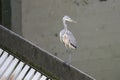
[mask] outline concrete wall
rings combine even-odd
[[[6,51],[10,54],[11,54],[22,61],[26,64],[31,66],[41,73],[42,74],[49,78],[53,80],[95,80],[94,78],[83,72],[77,69],[70,65],[66,65],[63,61],[59,59],[45,50],[39,47],[27,40],[26,40],[20,36],[9,30],[0,25],[0,48],[1,48]]]
[[[11,0],[10,5],[11,3],[11,14],[12,12],[11,17],[11,30],[15,32],[20,35],[22,35],[22,10],[21,12],[22,8],[21,5],[22,7],[21,2],[23,1],[19,0]]]
[[[72,57],[72,65],[80,69],[94,77],[98,80],[119,80],[120,78],[119,73],[120,75],[120,22],[120,0],[33,0],[22,0],[22,28],[23,36],[37,45],[52,53],[58,57],[64,60],[68,57],[65,51],[65,47],[60,43],[59,38],[59,32],[62,28],[63,29],[62,18],[64,15],[68,15],[79,23],[75,23],[77,24],[68,23],[69,28],[73,33],[77,40],[77,44],[78,48],[74,53],[75,53]]]

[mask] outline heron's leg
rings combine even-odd
[[[68,60],[68,56],[69,52],[68,48],[66,48],[66,52],[67,56],[65,60],[65,62],[67,65],[69,61]]]
[[[71,59],[72,55],[71,50],[67,49],[66,48],[66,52],[68,56],[66,60],[66,64],[70,65],[71,63]]]
[[[68,64],[71,64],[71,61],[72,57],[71,50],[68,55]]]

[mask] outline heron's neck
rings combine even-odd
[[[67,27],[66,20],[63,20],[64,29],[67,31]]]

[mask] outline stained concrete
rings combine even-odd
[[[68,15],[73,19],[77,21],[77,23],[76,24],[68,23],[68,29],[73,32],[74,36],[76,37],[77,43],[78,48],[77,49],[72,56],[72,65],[80,69],[94,77],[98,80],[119,80],[120,78],[119,73],[120,75],[120,70],[119,72],[120,66],[120,26],[119,28],[120,22],[120,0],[41,0],[22,0],[22,28],[23,36],[37,45],[52,53],[63,60],[67,59],[67,54],[66,54],[64,45],[59,41],[59,32],[62,28],[63,30],[62,18],[64,15]]]

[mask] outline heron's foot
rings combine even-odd
[[[70,64],[69,63],[65,61],[64,64],[64,66],[68,68],[70,71]]]
[[[72,64],[68,61],[63,62],[67,65],[71,65]]]
[[[70,66],[70,64],[66,61],[64,61],[63,65],[64,63],[64,66]]]

